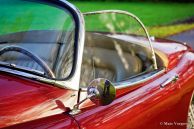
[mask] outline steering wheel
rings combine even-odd
[[[29,57],[34,60],[37,64],[39,64],[44,71],[48,76],[53,78],[55,77],[52,71],[46,63],[40,58],[36,55],[21,47],[17,46],[9,46],[2,48],[0,51],[0,56],[5,53],[11,51],[13,51],[21,53]]]

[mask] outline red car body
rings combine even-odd
[[[79,128],[88,129],[94,128],[95,129],[111,129],[115,128],[120,129],[177,129],[186,129],[187,123],[188,108],[190,103],[194,87],[194,54],[190,47],[178,42],[168,40],[156,39],[153,43],[153,47],[167,56],[168,60],[168,64],[164,72],[160,73],[155,77],[132,87],[127,87],[122,89],[118,89],[115,100],[111,104],[104,106],[99,106],[94,104],[89,100],[83,103],[83,105],[79,108],[83,111],[75,115],[70,115],[69,113],[71,109],[69,108],[76,104],[77,101],[78,91],[74,90],[60,88],[53,85],[22,77],[4,72],[0,72],[0,128],[28,129],[32,129],[36,128],[41,129],[52,128],[56,129],[60,128],[69,129],[75,129]],[[180,78],[176,81],[171,83],[164,87],[160,87],[164,82],[170,78],[177,75]]]
[[[108,128],[106,129],[115,128],[127,128],[136,129],[143,128],[152,129],[161,128],[182,129],[186,128],[188,109],[194,86],[194,54],[189,47],[187,47],[179,43],[175,43],[174,41],[164,41],[166,42],[161,41],[156,44],[168,46],[170,47],[159,49],[167,54],[170,61],[168,67],[164,73],[155,77],[155,78],[137,86],[133,89],[128,88],[117,92],[117,98],[109,106],[97,106],[88,104],[86,109],[85,107],[82,113],[74,116],[68,114],[69,109],[62,104],[62,103],[66,101],[74,91],[62,89],[38,82],[3,73],[1,73],[0,100],[0,116],[5,119],[0,121],[1,127],[16,128],[70,128]],[[180,79],[177,82],[169,84],[166,88],[161,88],[160,85],[167,79],[175,74],[178,74]],[[185,47],[188,49],[182,49],[176,50],[177,46]]]

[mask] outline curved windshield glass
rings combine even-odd
[[[139,22],[133,17],[125,14],[126,13],[122,13],[115,11],[110,11],[110,12],[105,10],[105,11],[90,12],[85,14],[84,16],[86,24],[86,30],[89,31],[103,32],[111,34],[120,34],[124,35],[141,36],[147,38],[147,36],[143,28]]]
[[[96,78],[105,78],[113,82],[121,82],[137,76],[141,74],[149,72],[155,69],[155,57],[153,61],[154,53],[153,48],[149,39],[148,33],[141,21],[137,17],[130,13],[124,11],[114,10],[103,10],[105,11],[100,11],[84,13],[84,17],[86,26],[85,43],[83,59],[81,71],[82,75],[80,81],[80,86],[84,87],[88,86],[91,81]]]
[[[58,7],[55,5],[43,2],[36,0],[0,0],[0,61],[1,67],[8,67],[14,69],[20,70],[47,77],[58,78],[67,78],[70,74],[72,70],[73,65],[75,34],[75,22],[71,13],[67,10],[63,8]]]

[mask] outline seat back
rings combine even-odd
[[[95,78],[104,78],[108,79],[113,82],[118,82],[126,79],[127,78],[137,74],[141,72],[142,70],[142,65],[141,61],[137,56],[133,55],[128,51],[122,51],[122,54],[117,48],[113,39],[107,37],[107,39],[103,40],[102,38],[99,42],[99,40],[94,40],[93,36],[92,38],[90,34],[88,38],[86,38],[84,51],[82,67],[81,72],[81,86],[87,86],[89,82],[90,82]]]

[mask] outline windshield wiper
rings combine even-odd
[[[46,74],[44,72],[32,69],[30,69],[25,67],[19,66],[15,64],[11,63],[8,63],[0,61],[0,66],[13,69],[16,70],[24,72],[29,72],[27,73],[35,74],[41,76],[46,77]]]

